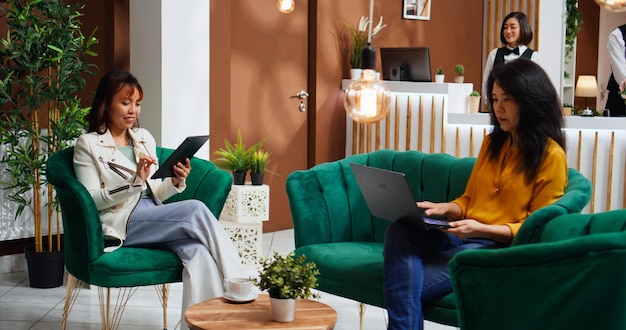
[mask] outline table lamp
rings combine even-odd
[[[593,114],[592,110],[588,107],[587,102],[587,98],[592,97],[596,97],[598,88],[597,84],[596,77],[592,75],[579,75],[577,83],[575,89],[575,97],[581,97],[585,98],[585,108],[583,112],[583,115],[591,116]]]

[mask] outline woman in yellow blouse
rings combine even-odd
[[[451,221],[451,229],[415,232],[401,222],[395,222],[387,230],[385,238],[384,259],[384,284],[386,305],[389,316],[389,329],[423,329],[422,300],[438,299],[452,291],[447,268],[447,263],[453,255],[465,249],[480,248],[498,248],[508,246],[528,215],[542,207],[553,203],[561,197],[567,184],[567,160],[565,152],[565,139],[559,98],[546,73],[540,66],[527,59],[519,59],[494,68],[487,82],[488,99],[493,132],[485,138],[463,195],[449,203],[417,202],[418,207],[425,209],[425,214],[433,216],[447,216]]]

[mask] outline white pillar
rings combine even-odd
[[[210,0],[185,0],[183,6],[179,0],[130,0],[130,61],[131,71],[139,80],[144,90],[144,98],[140,120],[141,126],[148,129],[153,134],[159,145],[175,149],[188,135],[209,134],[209,70]],[[208,143],[195,155],[205,159],[209,158]]]

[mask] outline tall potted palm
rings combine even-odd
[[[60,267],[60,274],[52,275],[46,271],[34,270],[31,260],[42,260],[47,263],[46,256],[62,260],[59,213],[54,200],[53,189],[45,179],[47,155],[68,147],[84,130],[84,116],[89,109],[81,106],[77,93],[85,87],[84,74],[94,74],[95,65],[89,64],[86,57],[97,55],[90,49],[98,42],[94,36],[95,30],[87,37],[82,32],[80,19],[84,6],[79,4],[68,5],[62,0],[10,0],[0,8],[4,13],[4,22],[8,27],[7,36],[0,41],[0,103],[2,107],[0,111],[0,143],[6,147],[0,159],[10,174],[9,181],[0,183],[4,189],[10,189],[9,199],[18,205],[15,217],[19,217],[25,210],[31,211],[34,224],[34,247],[26,250],[31,287],[53,287],[62,285],[63,267]],[[46,248],[43,243],[43,208],[47,208],[48,238]],[[56,227],[56,246],[53,246],[53,233]]]

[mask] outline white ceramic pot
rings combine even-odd
[[[270,297],[270,302],[273,320],[279,322],[290,322],[294,320],[295,308],[295,299],[284,299],[274,298]]]
[[[444,81],[445,75],[442,75],[439,74],[435,75],[435,82],[438,83],[444,83]]]
[[[351,78],[352,80],[356,80],[360,79],[362,73],[362,69],[356,68],[351,68],[350,70]]]

